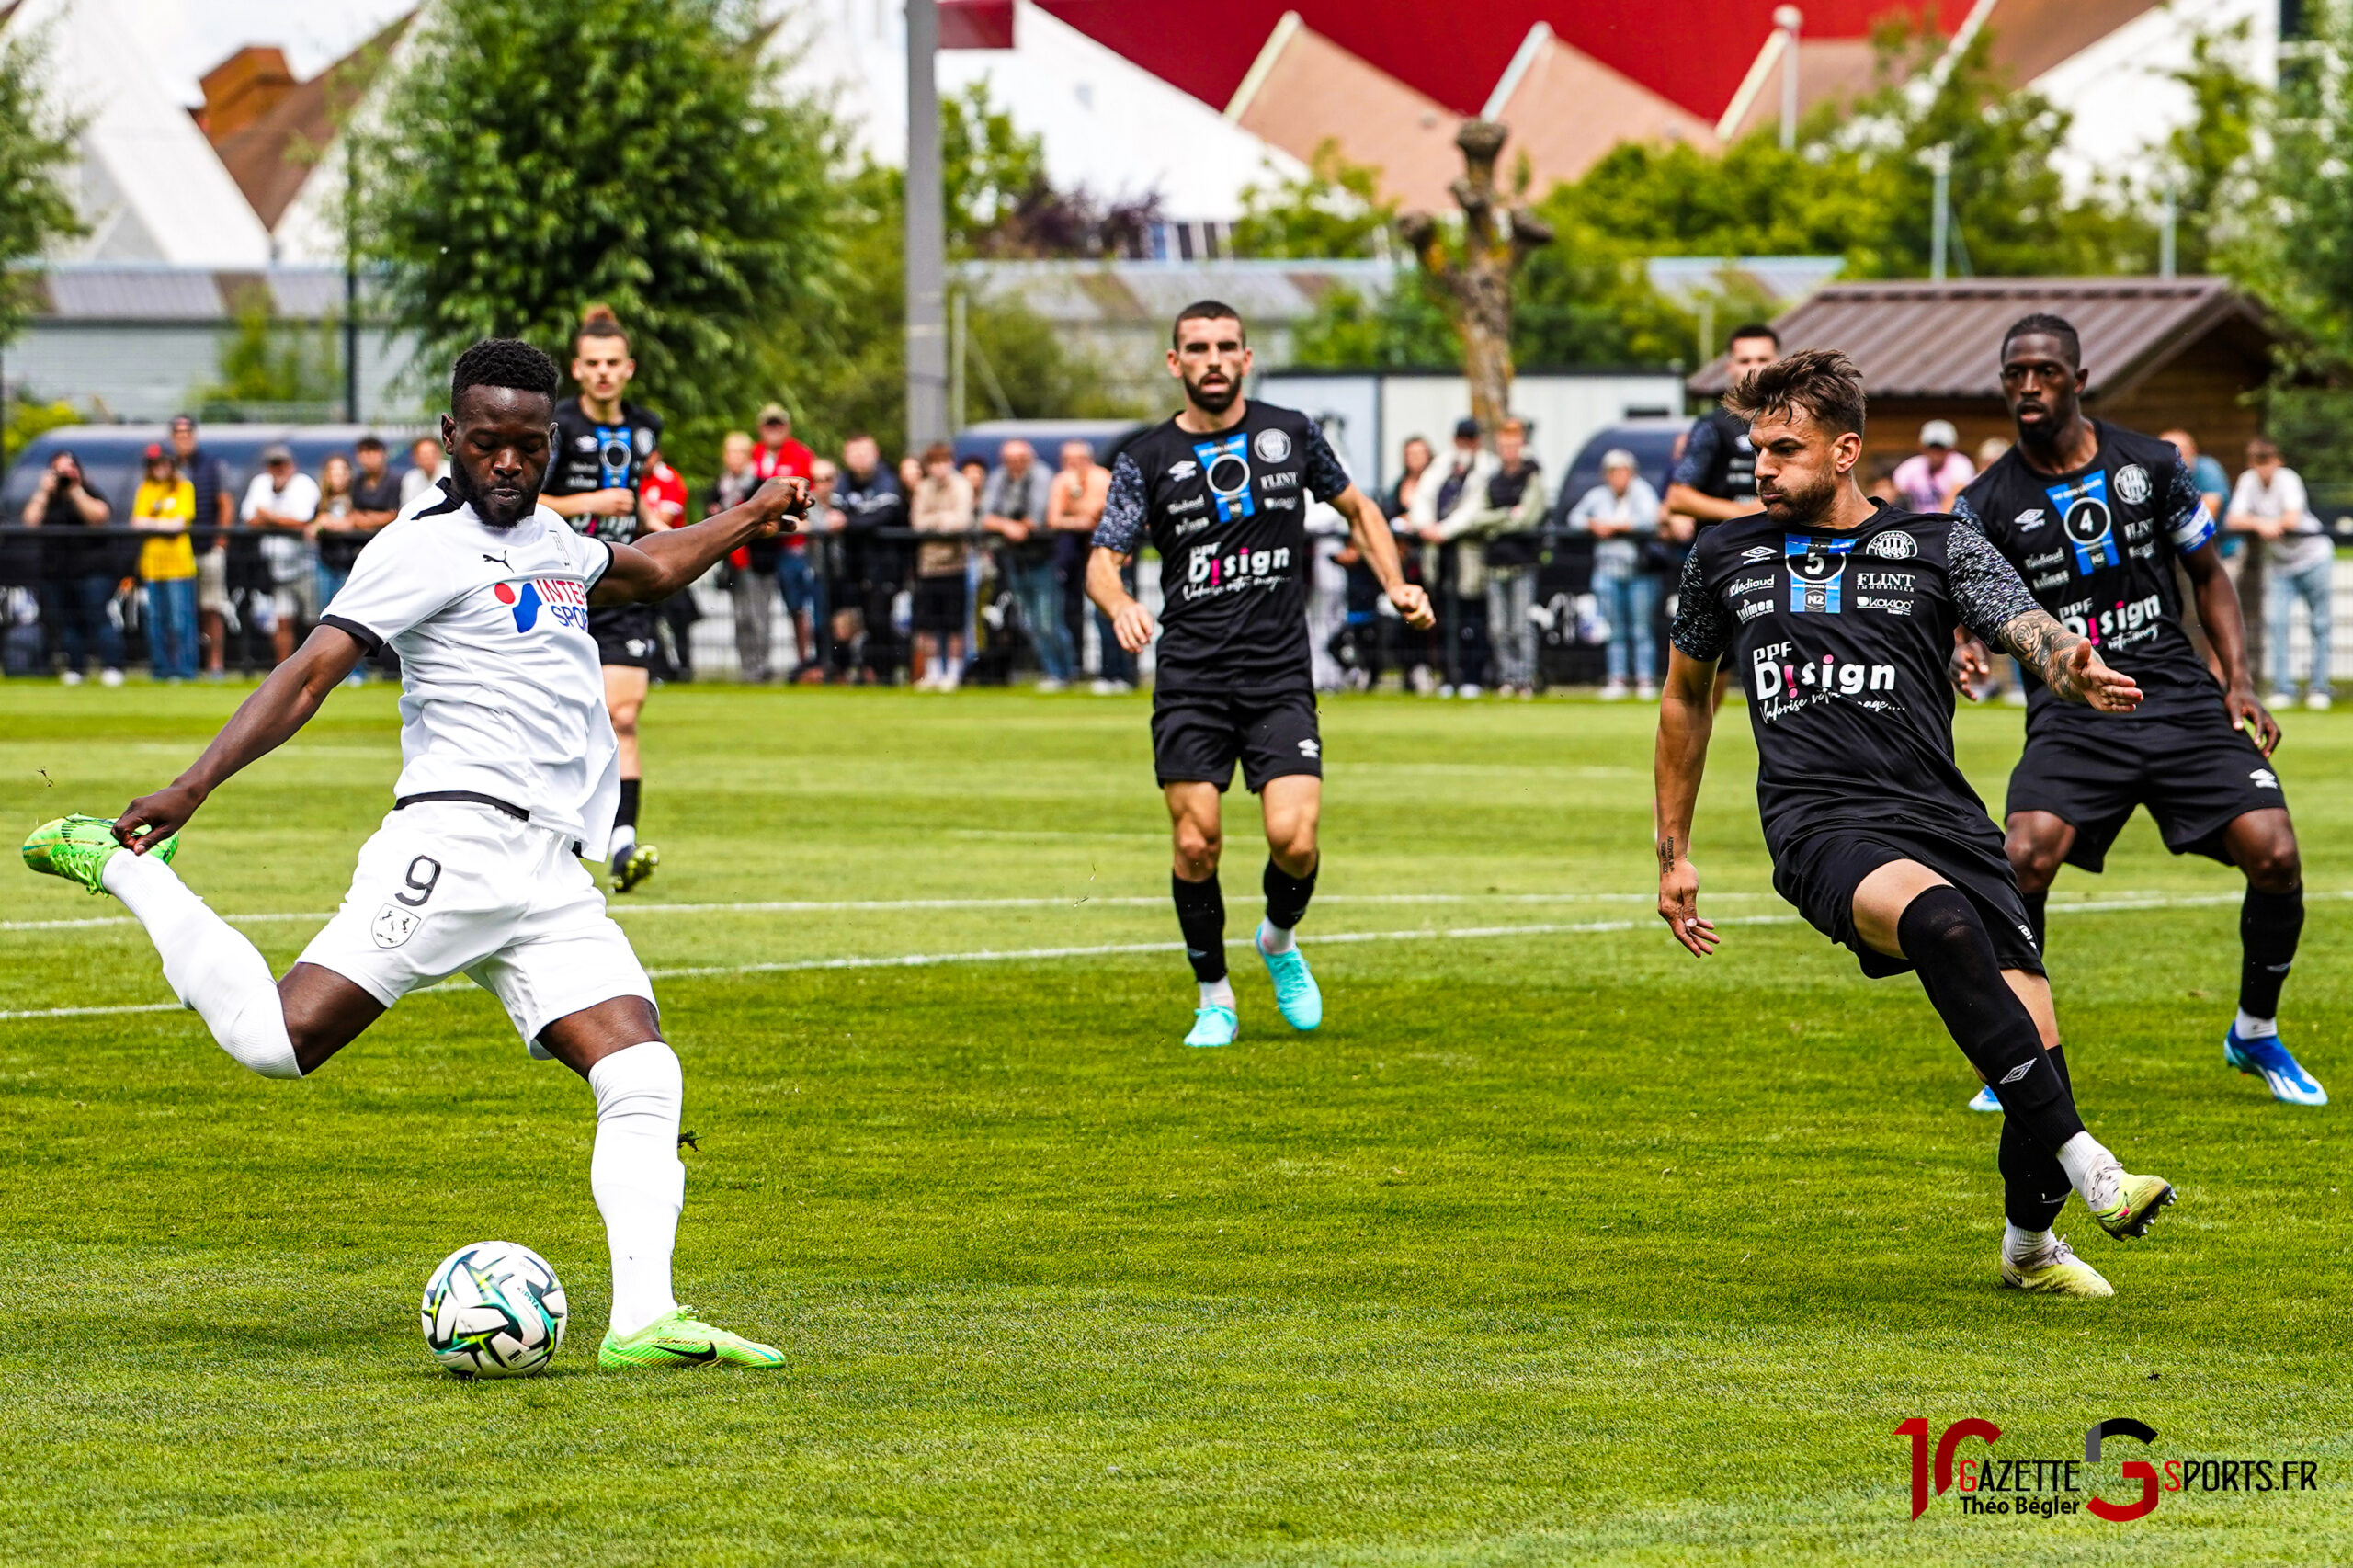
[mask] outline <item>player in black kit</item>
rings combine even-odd
[[[2008,784],[2006,846],[2040,941],[2048,891],[2063,861],[2094,873],[2135,807],[2146,805],[2173,854],[2199,853],[2240,868],[2247,879],[2240,922],[2243,952],[2238,1012],[2223,1040],[2225,1064],[2261,1077],[2279,1102],[2319,1107],[2328,1096],[2278,1039],[2278,1003],[2305,919],[2299,848],[2279,778],[2269,763],[2279,728],[2254,694],[2238,598],[2212,541],[2216,525],[2173,445],[2084,416],[2079,402],[2087,380],[2075,329],[2057,316],[2031,315],[2012,327],[2002,347],[2001,378],[2018,442],[1965,489],[1957,506],[2026,577],[2040,604],[2142,687],[2146,700],[2129,718],[2095,713],[2060,703],[2030,680],[2025,750]],[[2183,631],[2175,562],[2189,576],[2202,626],[2223,676],[2220,686]],[[1955,679],[1965,688],[1987,668],[1984,647],[1965,638],[1955,653]],[[2000,1109],[1982,1094],[1972,1108]]]
[[[1127,653],[1139,653],[1154,636],[1154,617],[1125,587],[1120,574],[1147,539],[1161,558],[1164,606],[1152,724],[1155,768],[1171,815],[1174,841],[1173,897],[1200,996],[1188,1046],[1226,1046],[1238,1037],[1238,1017],[1223,950],[1224,908],[1217,874],[1222,844],[1221,802],[1239,759],[1247,789],[1260,794],[1269,857],[1263,878],[1267,911],[1256,938],[1286,1022],[1304,1031],[1321,1023],[1321,994],[1291,934],[1307,908],[1317,873],[1322,761],[1305,609],[1310,552],[1305,519],[1310,498],[1331,504],[1348,518],[1355,542],[1407,625],[1427,630],[1435,620],[1423,589],[1405,582],[1392,531],[1379,506],[1352,484],[1315,422],[1299,413],[1240,396],[1253,358],[1237,312],[1220,302],[1191,304],[1176,320],[1166,366],[1183,384],[1187,406],[1169,421],[1138,437],[1119,453],[1087,565],[1086,590]]]
[[[2112,1236],[2140,1236],[2174,1193],[2161,1177],[2131,1175],[2086,1131],[2076,1108],[2040,956],[1996,830],[1953,760],[1948,662],[1955,627],[1963,626],[2013,653],[2062,699],[2111,711],[2130,710],[2140,692],[2038,606],[2015,571],[1969,525],[1949,517],[1900,513],[1866,499],[1855,482],[1866,412],[1859,373],[1836,351],[1808,350],[1753,372],[1726,394],[1725,407],[1750,425],[1762,513],[1705,530],[1683,570],[1656,748],[1659,913],[1691,953],[1706,958],[1720,937],[1697,907],[1699,876],[1688,858],[1690,826],[1712,726],[1711,687],[1720,659],[1745,681],[1758,758],[1758,801],[1777,891],[1877,978],[1914,969],[1952,1038],[2008,1108],[1998,1150],[2007,1212],[2000,1273],[2006,1285],[2062,1294],[2112,1295],[2106,1281],[2050,1231],[2072,1187]]]
[[[621,543],[668,526],[642,504],[639,488],[647,460],[658,445],[664,425],[656,414],[622,400],[635,369],[625,333],[609,308],[590,306],[576,335],[571,374],[581,392],[555,405],[556,437],[541,498],[580,533]],[[636,841],[642,783],[637,721],[650,685],[657,606],[640,604],[590,609],[588,621],[603,664],[608,710],[620,744],[620,796],[608,866],[613,892],[630,892],[659,865],[658,850]]]

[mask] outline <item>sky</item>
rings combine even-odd
[[[285,50],[294,74],[306,79],[358,45],[386,23],[413,7],[413,0],[113,0],[118,11],[144,39],[153,64],[183,102],[193,105],[202,101],[197,78],[239,48],[249,43],[275,44]]]

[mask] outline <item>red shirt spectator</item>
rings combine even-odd
[[[689,495],[686,482],[657,450],[646,469],[639,488],[646,510],[663,529],[684,526]]]
[[[771,403],[761,409],[758,420],[758,446],[754,456],[755,473],[762,481],[780,476],[810,478],[815,458],[812,450],[791,436],[790,415],[779,404]],[[797,531],[779,540],[787,551],[797,553],[806,551],[806,537]],[[748,563],[748,552],[737,551],[745,558],[735,562],[739,567]]]

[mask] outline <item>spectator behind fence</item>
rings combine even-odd
[[[2201,502],[2218,526],[2217,547],[2234,583],[2237,582],[2245,560],[2242,536],[2229,531],[2223,525],[2228,513],[2233,485],[2220,461],[2201,451],[2194,436],[2184,428],[2163,431],[2160,437],[2175,447],[2189,472]]]
[[[1615,448],[1603,455],[1602,482],[1591,487],[1571,506],[1565,521],[1571,530],[1588,534],[1594,540],[1592,588],[1608,628],[1603,700],[1621,700],[1627,696],[1630,673],[1639,699],[1648,702],[1656,697],[1656,645],[1651,632],[1657,583],[1643,565],[1644,547],[1660,529],[1663,507],[1655,490],[1640,475],[1633,453]]]
[[[102,685],[119,686],[123,681],[123,642],[111,610],[113,597],[126,574],[114,540],[88,529],[102,528],[111,520],[111,507],[104,494],[85,479],[75,453],[62,449],[52,459],[23,511],[24,525],[57,529],[42,540],[43,571],[49,584],[49,615],[65,659],[63,685],[80,685],[87,658],[94,651],[100,665]]]
[[[2301,476],[2282,463],[2280,451],[2271,440],[2257,438],[2247,449],[2248,466],[2239,477],[2225,520],[2228,528],[2266,540],[2264,588],[2267,614],[2266,634],[2273,674],[2273,691],[2268,705],[2277,710],[2294,701],[2290,637],[2294,607],[2300,599],[2306,608],[2311,641],[2310,677],[2304,705],[2316,712],[2331,707],[2330,657],[2332,635],[2331,595],[2334,572],[2334,543],[2311,508]]]
[[[1034,450],[1026,440],[1012,439],[1000,447],[999,465],[988,477],[981,497],[981,528],[1001,538],[1006,581],[1041,670],[1039,691],[1062,691],[1071,679],[1073,660],[1062,611],[1062,587],[1056,562],[1056,541],[1049,527],[1052,479],[1035,460]]]
[[[1544,512],[1546,494],[1540,466],[1525,453],[1525,427],[1519,420],[1508,417],[1497,427],[1495,461],[1483,483],[1467,488],[1452,511],[1440,522],[1441,534],[1458,544],[1458,592],[1467,609],[1476,584],[1487,646],[1493,657],[1492,677],[1506,695],[1530,696],[1534,678],[1535,628],[1527,612],[1532,607],[1535,574],[1534,532]],[[1475,690],[1482,676],[1466,664],[1462,683]]]
[[[967,597],[967,546],[961,537],[972,528],[975,518],[975,494],[970,479],[954,466],[952,449],[944,443],[935,443],[922,454],[922,477],[911,505],[912,528],[918,532],[959,535],[955,541],[922,542],[917,552],[912,622],[915,645],[916,689],[950,692],[961,683]]]
[[[1926,423],[1919,433],[1919,451],[1896,466],[1892,476],[1896,499],[1906,510],[1926,514],[1949,514],[1961,489],[1975,478],[1977,470],[1969,459],[1958,451],[1959,436],[1953,424],[1938,418]]]
[[[320,497],[318,483],[297,469],[292,450],[283,444],[273,444],[262,453],[263,470],[249,483],[241,512],[245,527],[261,531],[262,558],[267,569],[269,596],[256,606],[267,616],[268,624],[256,628],[272,636],[277,663],[290,657],[301,624],[315,621],[318,611],[312,540]]]
[[[194,483],[180,472],[170,449],[152,443],[143,453],[142,479],[133,500],[131,526],[150,535],[140,546],[139,574],[145,586],[149,655],[152,672],[157,680],[176,683],[195,678],[198,656],[196,560],[188,529],[197,514]]]
[[[689,585],[654,606],[657,631],[654,678],[687,684],[694,679],[691,627],[701,614]],[[688,485],[657,445],[648,450],[638,487],[642,528],[656,531],[673,530],[694,520],[688,515],[692,497]]]
[[[170,427],[170,442],[179,472],[190,482],[194,493],[193,518],[198,526],[210,526],[218,531],[196,543],[197,566],[196,608],[207,678],[223,677],[230,599],[227,583],[227,531],[235,521],[235,498],[222,464],[200,447],[197,424],[190,415],[175,415]]]
[[[907,550],[900,540],[884,535],[908,527],[907,494],[881,462],[879,445],[871,435],[853,434],[844,444],[841,469],[833,492],[825,524],[832,531],[840,574],[834,589],[834,664],[839,678],[886,685],[894,683],[899,656],[892,606],[906,578]]]
[[[815,670],[813,619],[816,585],[814,566],[809,557],[809,540],[797,532],[779,538],[776,574],[777,585],[794,630],[796,667],[788,678],[800,679],[806,668]],[[809,448],[793,437],[790,415],[779,403],[766,404],[757,415],[758,448],[754,458],[756,472],[762,481],[782,475],[811,478],[815,456]]]
[[[1061,574],[1066,609],[1074,573],[1082,590],[1085,564],[1094,528],[1097,526],[1108,494],[1109,470],[1096,460],[1091,444],[1080,438],[1064,441],[1060,451],[1060,466],[1051,482],[1048,523],[1057,542],[1057,570]],[[1091,613],[1097,636],[1098,660],[1092,689],[1096,695],[1111,695],[1134,689],[1137,673],[1134,657],[1120,646],[1109,618],[1089,604],[1084,613]],[[1121,582],[1131,596],[1134,591],[1132,561],[1120,573]],[[1074,640],[1072,645],[1073,676],[1076,675],[1084,640]]]
[[[723,574],[730,599],[740,679],[758,685],[769,680],[779,547],[775,540],[761,540],[736,550],[727,559]],[[755,468],[753,439],[747,432],[729,430],[722,438],[719,472],[705,494],[704,517],[714,517],[747,501],[761,483]]]
[[[348,576],[363,541],[358,522],[357,475],[351,460],[340,453],[330,455],[322,464],[319,476],[320,496],[313,531],[317,583],[314,597],[321,609],[332,600]]]
[[[1427,479],[1416,490],[1410,514],[1418,536],[1436,548],[1439,631],[1447,641],[1447,665],[1449,683],[1458,676],[1476,693],[1478,681],[1484,679],[1486,636],[1483,583],[1479,577],[1475,550],[1469,563],[1469,582],[1462,552],[1441,524],[1460,509],[1464,497],[1475,487],[1483,488],[1496,461],[1483,446],[1477,421],[1466,418],[1457,423],[1449,459],[1432,484]]]
[[[1437,481],[1429,477],[1435,451],[1428,440],[1417,435],[1407,437],[1400,449],[1400,477],[1381,504],[1398,539],[1402,570],[1408,582],[1427,587],[1429,574],[1421,533],[1412,518],[1415,501],[1427,481],[1433,491]],[[1438,631],[1417,630],[1383,617],[1405,672],[1404,681],[1410,689],[1425,694],[1436,688],[1430,667],[1437,644]]]
[[[404,507],[443,477],[447,466],[445,451],[438,437],[428,435],[417,437],[410,449],[411,467],[401,476],[401,503]]]

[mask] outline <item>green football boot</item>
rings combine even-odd
[[[124,848],[114,839],[112,820],[75,813],[39,827],[21,846],[24,861],[32,870],[80,883],[95,895],[105,892],[101,876],[106,863]],[[177,835],[165,838],[151,853],[169,864],[177,851]]]
[[[2176,1202],[2175,1190],[2161,1176],[2119,1174],[2115,1200],[2108,1207],[2092,1210],[2095,1219],[2111,1236],[2120,1239],[2132,1239],[2143,1236],[2163,1208]]]
[[[693,1308],[682,1305],[625,1339],[608,1333],[601,1344],[597,1359],[602,1368],[651,1367],[686,1367],[720,1363],[756,1368],[780,1368],[786,1364],[781,1351],[716,1328],[693,1316]]]
[[[634,845],[628,853],[610,863],[610,888],[617,895],[632,892],[651,876],[661,861],[658,850],[649,846]]]
[[[2050,1294],[2090,1298],[2113,1297],[2113,1287],[2094,1268],[2077,1256],[2063,1237],[2054,1237],[2049,1245],[2029,1256],[2014,1260],[2005,1255],[2000,1267],[2001,1284],[2006,1288]]]

